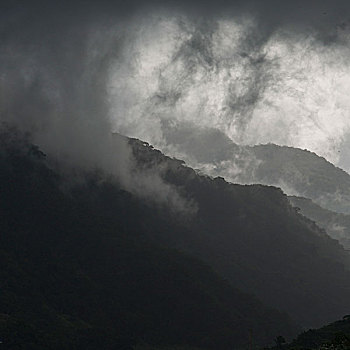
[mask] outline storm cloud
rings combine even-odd
[[[195,22],[187,16],[151,16],[137,23],[137,27],[130,38],[127,52],[133,59],[126,65],[116,66],[110,77],[110,99],[116,128],[123,133],[142,138],[165,150],[168,143],[166,137],[168,125],[181,129],[181,123],[191,123],[199,128],[215,128],[224,133],[235,143],[250,145],[269,142],[309,149],[337,164],[346,152],[344,146],[349,136],[350,125],[349,118],[350,105],[347,98],[350,81],[350,72],[347,58],[349,54],[349,33],[346,24],[335,26],[332,41],[320,40],[320,32],[310,26],[304,33],[287,26],[275,28],[266,36],[260,32],[260,26],[253,16],[246,15],[239,18],[204,19]],[[347,167],[346,160],[342,166]]]
[[[229,3],[222,1],[156,2],[131,1],[125,2],[99,1],[53,2],[17,1],[2,4],[0,34],[0,114],[2,120],[16,124],[23,130],[31,132],[36,143],[55,156],[90,167],[99,166],[114,174],[129,187],[151,188],[160,187],[160,178],[151,183],[150,178],[142,185],[131,184],[128,170],[132,159],[129,147],[121,141],[116,147],[111,132],[118,132],[143,139],[173,155],[186,157],[186,150],[177,148],[174,140],[181,140],[183,130],[192,130],[188,137],[213,129],[237,144],[254,144],[271,142],[309,149],[346,168],[350,169],[350,161],[347,157],[350,141],[349,103],[347,96],[350,86],[348,17],[350,6],[346,1],[310,1],[306,4],[300,1],[237,1]]]

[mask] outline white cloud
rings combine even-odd
[[[309,149],[337,164],[339,159],[342,142],[350,132],[350,100],[347,95],[350,90],[349,36],[345,29],[339,29],[340,42],[326,45],[316,40],[312,32],[301,34],[280,31],[269,37],[266,41],[258,42],[255,38],[258,34],[252,18],[243,18],[238,21],[228,19],[195,25],[187,18],[165,17],[160,15],[136,24],[125,50],[127,59],[114,67],[110,83],[109,97],[111,104],[111,115],[114,120],[116,129],[129,135],[141,138],[161,148],[167,144],[162,130],[164,120],[187,122],[203,127],[217,128],[237,143],[245,144],[274,143]]]

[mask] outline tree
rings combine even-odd
[[[286,341],[284,337],[282,336],[277,336],[274,340],[276,344],[278,349],[282,349],[282,345],[286,343]]]

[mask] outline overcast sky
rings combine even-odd
[[[168,128],[181,130],[183,124],[193,128],[215,128],[239,144],[275,143],[310,149],[349,171],[350,165],[350,62],[350,38],[349,23],[350,5],[348,1],[272,1],[176,1],[160,2],[129,1],[125,2],[111,1],[40,2],[28,1],[3,3],[0,13],[0,111],[2,119],[15,121],[24,128],[32,131],[43,146],[56,151],[74,152],[81,157],[95,157],[106,150],[105,146],[98,148],[106,132],[117,131],[140,138],[166,149]]]

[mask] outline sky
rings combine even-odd
[[[201,131],[214,130],[235,143],[247,145],[270,143],[292,146],[313,151],[346,170],[350,171],[350,101],[348,94],[350,87],[350,64],[348,59],[350,52],[350,4],[346,1],[161,1],[105,1],[76,1],[72,4],[64,1],[16,1],[2,2],[0,16],[0,118],[32,133],[35,140],[43,149],[60,157],[70,157],[75,161],[107,168],[125,179],[130,155],[127,147],[119,145],[118,157],[111,150],[110,133],[117,132],[142,139],[167,152],[175,152],[169,145],[172,138],[182,139],[184,129],[191,138]]]

